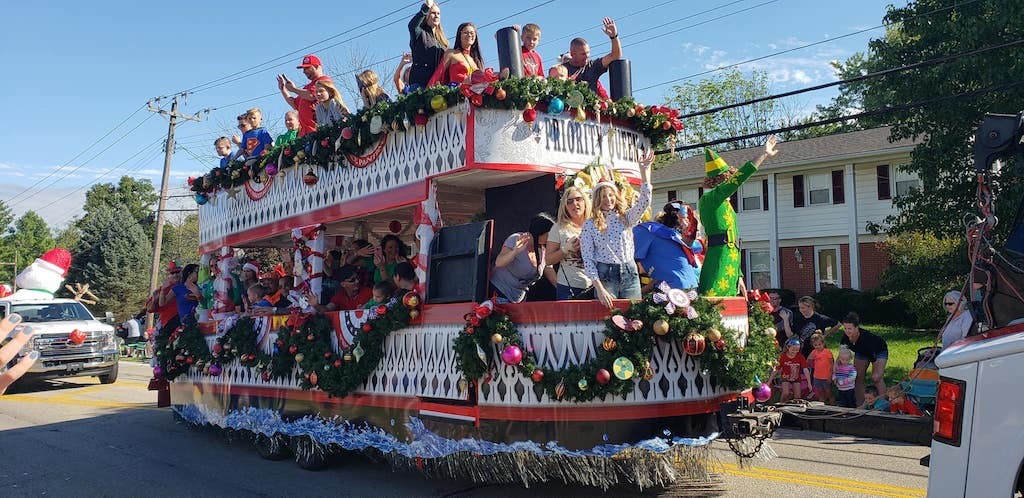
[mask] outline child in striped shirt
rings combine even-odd
[[[856,407],[854,387],[857,372],[852,362],[853,358],[853,354],[851,350],[845,346],[840,346],[837,356],[837,360],[833,370],[832,377],[838,391],[838,405],[841,407],[852,408]]]

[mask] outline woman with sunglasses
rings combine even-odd
[[[591,215],[591,203],[587,192],[576,186],[570,186],[565,189],[560,202],[557,217],[557,221],[549,233],[545,251],[547,265],[558,265],[556,284],[556,300],[594,300],[594,291],[591,280],[585,273],[580,248],[580,234],[583,224]]]
[[[942,347],[944,349],[955,342],[966,337],[973,323],[973,318],[970,313],[965,310],[964,305],[966,304],[963,299],[960,291],[955,290],[945,293],[943,304],[945,310],[949,316],[946,321],[946,325],[942,330]]]
[[[697,231],[697,221],[693,209],[683,203],[671,202],[664,206],[656,221],[642,223],[633,228],[633,233],[636,258],[648,272],[654,282],[664,282],[672,288],[679,289],[697,288],[699,273],[696,257],[691,247]]]

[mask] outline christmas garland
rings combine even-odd
[[[722,326],[719,305],[714,301],[674,289],[662,288],[639,301],[632,302],[624,314],[615,309],[605,322],[604,339],[594,358],[580,365],[571,365],[559,370],[550,370],[539,364],[534,353],[524,349],[522,337],[508,313],[491,302],[485,302],[466,316],[466,326],[453,343],[458,368],[466,378],[476,381],[484,376],[499,360],[493,357],[494,345],[500,350],[500,362],[515,366],[521,375],[528,377],[554,400],[582,402],[614,396],[626,397],[636,386],[633,377],[637,374],[648,380],[655,375],[649,360],[657,341],[680,341],[686,354],[697,357],[717,382],[732,391],[756,387],[759,378],[767,375],[775,359],[775,339],[770,317],[757,305],[749,306],[749,332],[745,346],[740,345],[736,336]]]
[[[154,368],[154,376],[158,378],[162,377],[171,380],[182,374],[186,373],[193,367],[204,369],[208,368],[213,359],[205,338],[197,324],[185,326],[179,326],[168,334],[158,334],[155,338],[155,353],[157,364]]]
[[[683,127],[677,110],[659,106],[643,106],[628,98],[613,101],[601,99],[583,82],[534,78],[509,78],[500,80],[488,70],[476,72],[466,83],[456,86],[435,86],[399,96],[392,102],[381,102],[360,110],[343,121],[325,126],[290,143],[275,145],[262,156],[245,161],[233,161],[223,167],[216,167],[199,178],[189,177],[188,182],[198,204],[207,203],[210,194],[222,189],[233,189],[249,181],[264,182],[269,176],[285,174],[288,169],[304,164],[315,164],[325,167],[340,166],[345,155],[360,156],[387,133],[407,130],[414,126],[425,126],[431,116],[468,100],[475,106],[488,109],[508,109],[523,110],[523,121],[531,122],[536,119],[537,111],[553,114],[572,113],[579,122],[589,119],[612,122],[635,129],[657,146],[673,140]]]

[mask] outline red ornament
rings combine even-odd
[[[379,315],[382,315],[387,313],[388,309],[386,305],[381,304],[377,306],[376,310]]]
[[[527,108],[522,112],[523,120],[527,123],[533,123],[536,119],[537,115],[537,111],[533,108]]]
[[[283,347],[284,343],[282,340],[279,339],[275,341],[275,345],[279,347]]]
[[[287,149],[284,149],[283,153],[286,157],[292,155],[292,151],[290,148],[286,148]]]
[[[596,372],[595,377],[598,383],[603,385],[609,382],[611,378],[611,375],[609,371],[605,369],[601,369]]]
[[[269,382],[271,379],[271,375],[269,371],[264,371],[261,373],[261,377],[264,382]]]
[[[194,360],[192,356],[189,356],[185,358],[185,362],[189,365],[192,365],[194,362]]]
[[[397,220],[391,220],[388,225],[389,231],[396,234],[401,232],[402,228],[401,222]]]
[[[295,345],[291,345],[289,348],[289,353],[294,355],[298,350],[297,346]]]
[[[213,349],[214,353],[218,354],[221,353],[222,349],[223,349],[221,344],[220,343],[216,343],[215,345],[214,343]]]
[[[314,173],[312,169],[309,169],[303,178],[303,182],[309,186],[315,185],[318,181],[318,176]]]
[[[545,374],[544,374],[543,370],[539,369],[535,369],[532,373],[531,377],[534,383],[540,383],[543,379]]]
[[[368,333],[372,331],[372,327],[370,323],[366,323],[362,324],[361,329],[362,331]]]
[[[337,368],[341,367],[342,363],[342,360],[338,359],[337,358],[334,362],[334,367]]]
[[[329,140],[325,138],[326,139],[321,140],[320,145],[323,147],[328,147],[329,143]]]
[[[507,95],[505,90],[503,88],[499,88],[495,91],[494,95],[496,99],[500,101],[505,99]]]
[[[475,106],[482,106],[483,102],[483,98],[482,95],[477,94],[473,94],[470,98],[470,102]]]
[[[333,353],[329,351],[324,353],[324,358],[329,360],[331,358],[332,354]]]
[[[475,331],[474,327],[472,326],[467,326],[465,330],[467,334],[473,334]]]
[[[726,342],[722,339],[719,339],[713,343],[714,347],[718,350],[720,351],[724,350],[726,346]]]
[[[87,334],[85,332],[75,329],[68,335],[68,342],[75,345],[80,345],[84,343],[87,338]]]
[[[425,127],[428,121],[428,117],[425,113],[423,109],[420,109],[418,114],[414,117],[415,125],[421,127]]]
[[[315,340],[315,335],[311,333],[307,335],[307,341],[312,342]]]
[[[318,376],[316,372],[315,371],[309,374],[309,381],[311,385],[316,386],[318,382]]]
[[[699,356],[705,351],[706,343],[704,336],[696,332],[691,332],[684,338],[682,346],[684,351],[689,355],[694,356]]]
[[[405,293],[402,299],[403,304],[408,308],[412,309],[417,307],[420,303],[420,298],[415,291],[410,291]]]

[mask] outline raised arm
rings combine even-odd
[[[611,62],[622,58],[622,51],[620,42],[618,35],[617,27],[613,19],[606,17],[603,20],[603,32],[609,37],[611,44],[611,52],[601,59],[602,66],[607,68]]]
[[[412,57],[411,52],[405,52],[402,56],[398,66],[397,66],[393,76],[393,82],[397,92],[400,96],[404,92],[405,84],[403,81],[402,76],[405,66],[412,62]]]
[[[434,0],[425,0],[417,14],[414,15],[410,21],[408,27],[410,35],[410,41],[418,39],[422,33],[421,25],[423,20],[434,5]]]
[[[765,159],[769,157],[775,156],[778,152],[776,148],[778,141],[776,136],[772,135],[767,139],[764,152],[751,162],[753,162],[754,166],[759,168]]]
[[[281,92],[282,96],[291,108],[296,109],[295,98],[288,92],[286,87],[287,77],[280,73],[277,77],[279,90]]]

